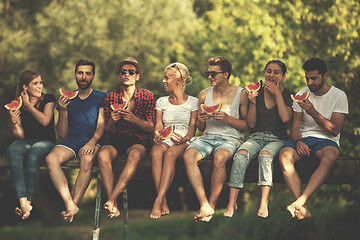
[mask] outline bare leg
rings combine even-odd
[[[257,215],[260,217],[264,218],[268,217],[268,198],[270,191],[270,186],[261,186],[261,200],[259,209]]]
[[[99,152],[98,157],[98,161],[101,178],[102,183],[104,187],[105,193],[106,193],[109,198],[113,190],[114,184],[114,177],[112,167],[112,161],[116,158],[118,154],[117,150],[113,147],[109,145],[104,145]],[[111,217],[116,217],[120,215],[120,211],[118,210],[116,202],[112,203],[105,203],[103,207],[109,211],[108,217],[113,218]]]
[[[150,154],[152,162],[152,173],[155,186],[157,194],[159,191],[160,185],[160,181],[163,168],[163,162],[164,154],[167,149],[165,146],[161,145],[154,145],[152,149]],[[150,215],[151,218],[158,218],[161,216],[162,200],[159,202],[160,201],[154,203],[152,211]]]
[[[291,204],[299,213],[297,217],[300,219],[310,217],[306,207],[304,207],[306,202],[320,187],[324,182],[328,176],[332,167],[339,155],[339,152],[337,148],[329,146],[324,148],[325,149],[320,150],[316,153],[316,157],[320,160],[320,164],[311,177],[303,193],[299,196],[295,202]]]
[[[136,144],[129,148],[127,162],[122,172],[121,173],[116,185],[108,199],[108,200],[105,204],[105,208],[108,206],[114,209],[115,205],[115,201],[116,202],[118,197],[127,185],[130,180],[135,173],[138,164],[142,157],[144,157],[146,153],[146,151],[145,147],[139,144]]]
[[[224,149],[220,149],[215,152],[214,157],[214,167],[211,180],[211,190],[210,194],[209,203],[213,210],[214,209],[215,209],[218,198],[222,190],[226,177],[226,163],[232,156],[230,152],[228,150]]]
[[[55,187],[64,201],[66,209],[66,211],[61,213],[65,221],[71,222],[73,221],[73,217],[79,210],[78,206],[76,205],[71,196],[66,177],[60,165],[64,163],[75,157],[72,151],[64,147],[60,146],[56,146],[49,154],[46,158],[46,160],[48,167],[50,176],[53,183]]]
[[[294,164],[301,159],[301,158],[296,151],[292,148],[287,147],[287,148],[282,149],[279,155],[279,159],[285,181],[296,200],[299,196],[300,196],[302,192],[301,185],[301,181],[299,176],[296,171]],[[294,206],[290,205],[287,208],[287,209],[291,216],[294,217],[296,216],[296,210]]]
[[[205,192],[202,175],[200,170],[197,164],[198,161],[202,159],[202,156],[200,152],[193,148],[189,148],[191,149],[186,150],[184,154],[184,161],[188,177],[189,180],[192,186],[199,201],[200,205],[200,209],[198,213],[193,219],[198,220],[205,217],[211,216],[214,214],[214,210],[210,205]]]
[[[100,149],[100,146],[96,146],[96,148],[93,154],[91,154],[80,156],[80,171],[75,183],[73,197],[73,199],[76,205],[80,205],[79,204],[88,187],[91,180],[92,173],[94,161],[95,161],[97,154]]]
[[[184,151],[187,146],[185,143],[180,145],[175,145],[168,149],[165,153],[164,157],[164,161],[158,193],[158,195],[154,203],[153,209],[150,216],[152,218],[158,218],[162,215],[165,215],[171,213],[167,206],[166,199],[166,194],[170,186],[174,176],[175,172],[175,165],[177,158],[181,157]]]
[[[229,202],[226,210],[224,214],[223,213],[224,217],[229,217],[231,218],[236,210],[237,210],[237,198],[240,191],[240,189],[238,188],[230,187],[230,189]]]

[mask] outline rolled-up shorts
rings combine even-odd
[[[242,142],[243,141],[237,141],[233,140],[225,139],[219,136],[207,135],[206,136],[202,136],[198,137],[193,141],[191,141],[189,146],[188,146],[186,150],[190,148],[194,148],[200,152],[204,158],[214,153],[218,150],[222,148],[228,150],[233,156],[236,151]]]

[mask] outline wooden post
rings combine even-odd
[[[127,188],[125,188],[122,193],[123,199],[124,218],[124,239],[127,240],[129,239],[129,235],[128,222],[128,203]]]
[[[100,228],[100,217],[101,199],[101,181],[100,174],[101,173],[97,172],[97,190],[96,195],[95,212],[94,223],[93,236],[93,240],[99,240]]]

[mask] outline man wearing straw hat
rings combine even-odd
[[[108,217],[118,217],[120,213],[117,207],[117,198],[126,186],[134,174],[139,162],[146,154],[150,147],[150,135],[154,128],[155,117],[154,116],[155,102],[153,94],[148,90],[136,87],[136,82],[140,79],[143,74],[143,70],[140,64],[133,57],[129,57],[116,64],[115,72],[121,84],[120,88],[108,94],[105,98],[102,105],[104,109],[105,119],[106,125],[105,130],[107,138],[98,155],[98,161],[102,182],[109,200],[103,205],[109,212]],[[127,155],[127,162],[114,187],[114,177],[112,167],[112,161],[121,155]],[[115,104],[121,104],[128,107],[113,110],[111,106]]]

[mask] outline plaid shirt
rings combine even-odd
[[[148,90],[141,88],[136,87],[135,91],[132,98],[135,102],[132,112],[135,116],[143,120],[151,122],[155,124],[155,102],[154,98],[153,93]],[[115,124],[116,131],[113,135],[118,135],[137,136],[139,139],[144,140],[149,139],[149,133],[144,131],[136,125],[121,118]],[[115,91],[108,94],[104,99],[102,106],[104,109],[106,124],[111,116],[112,110],[110,106],[112,104],[117,103],[121,104],[122,102],[123,92],[121,88]]]

